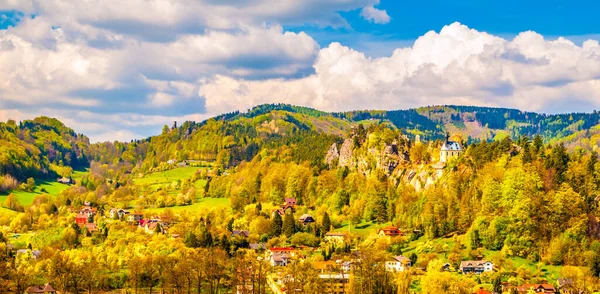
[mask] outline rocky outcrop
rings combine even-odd
[[[345,139],[341,147],[339,154],[339,166],[344,167],[351,167],[352,162],[353,148],[353,140],[350,138],[346,139]]]
[[[327,153],[325,158],[326,164],[330,167],[336,163],[340,156],[338,151],[337,144],[335,143],[333,143],[329,149]]]

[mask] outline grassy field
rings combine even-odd
[[[15,195],[21,205],[29,205],[32,203],[36,196],[43,194],[48,194],[54,196],[58,195],[61,192],[69,187],[68,185],[58,183],[54,180],[42,179],[35,179],[36,184],[33,192],[29,192],[25,191],[17,190],[10,191],[9,193],[4,193],[0,194],[0,204],[4,202],[5,198],[11,193]],[[74,181],[78,181],[87,174],[88,170],[80,170],[78,171],[73,171],[72,177]],[[45,190],[44,192],[41,190]]]
[[[33,201],[35,197],[44,193],[55,196],[70,186],[58,183],[55,181],[47,181],[49,180],[40,181],[36,180],[36,185],[33,192],[30,192],[18,190],[9,192],[16,196],[18,200],[21,205],[30,205]],[[0,203],[3,203],[5,199],[9,193],[0,195]],[[41,192],[43,188],[47,192]]]
[[[360,236],[365,237],[372,233],[375,234],[380,227],[385,227],[381,225],[376,225],[371,222],[362,222],[358,224],[354,225],[349,225],[348,222],[344,222],[341,227],[333,229],[335,230],[333,231],[340,232],[350,232],[351,234],[355,234]]]
[[[181,168],[176,168],[162,172],[158,172],[146,175],[144,177],[135,179],[134,183],[138,185],[149,185],[170,184],[174,181],[189,178],[198,170],[202,169],[202,167],[179,167]]]
[[[4,216],[7,215],[11,216],[16,214],[18,213],[11,210],[1,207],[0,208],[0,216]]]
[[[154,213],[159,213],[167,209],[171,210],[172,212],[176,213],[184,211],[191,212],[197,212],[203,210],[209,210],[215,208],[230,208],[230,202],[228,198],[200,198],[197,202],[187,206],[179,206],[160,208],[150,208],[145,210]]]

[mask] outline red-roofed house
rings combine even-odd
[[[386,227],[379,229],[378,234],[381,237],[386,237],[390,238],[392,237],[401,236],[402,234],[400,230],[396,227],[392,226],[387,226],[389,227]]]
[[[77,224],[81,226],[86,224],[88,221],[88,216],[83,214],[78,214],[75,220]]]

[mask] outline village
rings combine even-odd
[[[316,276],[324,286],[324,293],[341,294],[350,292],[354,278],[353,273],[357,264],[363,263],[362,254],[356,245],[359,241],[356,236],[329,226],[330,230],[320,233],[322,238],[318,246],[312,246],[288,244],[287,246],[269,246],[268,242],[257,242],[248,230],[231,229],[229,233],[232,240],[236,240],[240,250],[247,250],[255,252],[259,259],[268,263],[269,267],[266,280],[271,292],[279,294],[297,292],[293,279],[285,269],[295,264],[301,264],[309,262],[316,271]],[[100,209],[85,201],[79,209],[69,208],[74,217],[73,224],[86,236],[101,234],[110,223],[123,222],[141,234],[154,235],[162,235],[183,242],[183,234],[178,232],[172,233],[170,229],[178,223],[178,217],[171,214],[157,214],[121,208]],[[570,293],[571,280],[559,278],[555,281],[543,281],[537,284],[526,283],[519,285],[511,285],[506,282],[501,282],[501,292],[495,292],[481,287],[473,292],[477,294],[528,293]],[[493,262],[481,255],[472,260],[463,260],[458,264],[443,263],[439,271],[462,275],[473,276],[488,275],[498,271]],[[386,251],[387,258],[383,264],[384,270],[391,275],[403,272],[423,275],[428,268],[418,266],[416,262],[417,256],[414,252],[409,256]],[[404,230],[391,225],[381,227],[366,237],[376,243],[389,244],[401,244],[411,237],[423,235],[419,230]],[[449,161],[459,156],[463,151],[461,144],[450,140],[448,135],[440,150],[440,161],[435,167],[441,171]],[[272,217],[281,219],[293,214],[301,207],[295,198],[285,198],[280,207],[271,212]],[[300,228],[314,227],[317,221],[310,213],[304,213],[295,219],[296,226]],[[49,283],[42,285],[32,286],[27,289],[26,293],[58,294]],[[18,249],[16,255],[30,255],[36,259],[40,254],[40,250]],[[238,293],[253,293],[253,284],[238,286]],[[69,185],[71,180],[64,178],[58,181]]]

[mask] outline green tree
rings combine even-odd
[[[286,237],[290,237],[296,232],[295,221],[293,213],[291,210],[287,210],[284,216],[283,222],[283,226],[282,230]]]
[[[269,236],[274,237],[280,236],[282,232],[282,228],[283,222],[281,217],[279,213],[275,212],[272,219],[269,230]]]
[[[331,227],[331,221],[329,216],[327,212],[325,212],[323,216],[322,223],[322,231],[324,234],[330,231]]]

